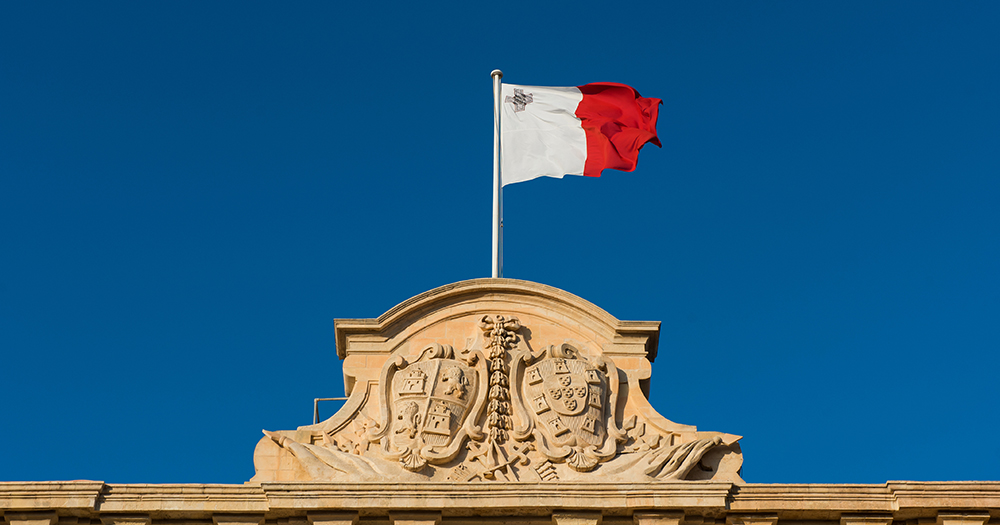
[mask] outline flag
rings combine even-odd
[[[545,176],[559,178],[565,175],[579,175],[597,177],[607,168],[629,171],[635,170],[639,150],[649,142],[661,147],[655,128],[661,99],[641,97],[634,88],[618,83],[594,83],[575,87],[546,87],[503,84],[501,88],[501,186]]]

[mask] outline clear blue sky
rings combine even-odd
[[[311,422],[311,398],[343,395],[332,318],[377,316],[402,300],[438,285],[489,275],[492,135],[490,70],[502,68],[509,83],[548,85],[623,82],[664,101],[658,126],[663,149],[647,146],[634,173],[608,172],[601,178],[544,179],[511,186],[506,192],[506,274],[572,291],[625,320],[663,320],[659,357],[654,366],[653,405],[672,420],[744,436],[745,478],[752,482],[883,482],[887,480],[1000,479],[1000,408],[1000,2],[633,2],[566,2],[471,3],[11,2],[0,4],[0,480],[96,479],[111,482],[242,482],[253,476],[252,451],[263,429],[288,429]]]

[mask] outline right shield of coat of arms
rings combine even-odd
[[[514,358],[514,384],[521,386],[513,391],[515,403],[519,410],[519,424],[514,433],[516,439],[534,435],[539,451],[552,461],[565,462],[576,471],[590,471],[599,463],[615,456],[618,444],[626,439],[624,432],[619,428],[613,417],[618,395],[618,373],[613,363],[600,357],[587,358],[570,344],[547,347],[536,353],[522,353]]]

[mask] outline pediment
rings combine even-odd
[[[694,426],[675,423],[657,413],[647,401],[651,364],[656,355],[660,322],[622,321],[580,297],[544,284],[508,279],[476,279],[440,287],[404,301],[376,319],[336,319],[336,348],[343,365],[348,402],[330,419],[292,431],[267,432],[255,451],[256,481],[330,481],[539,482],[559,480],[653,482],[692,479],[738,480],[742,457],[736,435],[698,431]]]

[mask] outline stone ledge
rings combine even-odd
[[[893,495],[899,510],[931,507],[939,509],[971,509],[975,508],[1000,509],[1000,482],[971,482],[967,481],[945,482],[888,481],[886,485]]]
[[[84,509],[89,510],[94,509],[105,485],[102,481],[49,481],[47,482],[0,482],[0,510],[4,511],[61,509],[68,510]]]
[[[337,508],[352,509],[443,509],[453,512],[491,511],[516,512],[520,514],[549,514],[554,509],[602,510],[609,512],[621,513],[635,509],[664,508],[694,508],[719,512],[724,511],[732,484],[716,482],[688,482],[641,484],[579,483],[553,483],[467,484],[423,483],[360,483],[348,485],[321,483],[265,483],[261,484],[272,510],[285,509]]]
[[[159,517],[167,516],[208,515],[215,513],[262,513],[269,510],[267,499],[259,487],[244,485],[209,484],[107,484],[98,506],[95,510],[102,512],[125,513],[139,512],[152,513]]]
[[[600,511],[603,516],[624,518],[646,511],[684,511],[686,515],[716,518],[748,516],[777,516],[779,520],[883,521],[887,518],[934,523],[943,516],[949,522],[990,523],[1000,525],[1000,482],[890,482],[879,485],[788,484],[757,484],[735,485],[719,482],[692,482],[628,484],[554,482],[548,483],[461,484],[443,483],[265,483],[260,485],[188,484],[106,484],[96,481],[74,481],[66,482],[0,482],[0,512],[12,520],[23,513],[55,513],[61,518],[79,517],[97,520],[108,516],[147,515],[153,520],[180,519],[210,520],[218,514],[229,519],[264,516],[268,519],[309,515],[323,522],[317,511],[339,511],[369,517],[387,516],[390,511],[441,511],[447,520],[468,516],[534,516],[544,518],[561,511]]]
[[[814,519],[838,519],[841,512],[880,512],[891,513],[894,509],[892,494],[885,485],[793,484],[749,484],[734,487],[732,498],[729,508],[730,512],[736,513],[745,512],[758,513],[762,512],[779,513],[786,519],[800,516],[790,513],[807,513]]]

